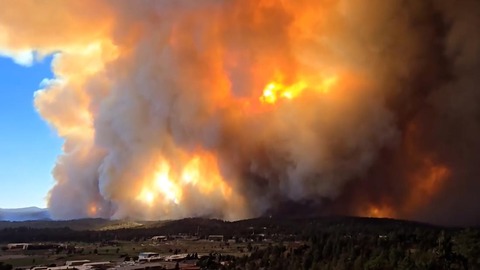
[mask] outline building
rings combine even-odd
[[[151,252],[143,252],[139,254],[139,258],[138,261],[149,261],[153,258],[160,257],[160,255],[159,253]]]
[[[139,254],[139,259],[147,259],[151,257],[154,257],[159,256],[159,253],[151,252],[143,252]]]
[[[48,267],[47,270],[64,270],[77,269],[76,267],[72,266],[60,266],[58,267]]]
[[[176,266],[177,262],[155,262],[157,263],[152,263],[138,264],[129,266],[117,267],[113,269],[120,270],[162,270],[166,269],[168,270],[172,270],[176,269]],[[198,270],[201,268],[194,264],[184,263],[179,262],[179,268],[182,270]]]
[[[10,250],[27,250],[30,245],[30,243],[11,243],[7,245],[7,248]]]
[[[150,240],[154,241],[158,241],[162,242],[163,241],[167,241],[168,239],[168,237],[166,236],[155,236]]]
[[[219,241],[223,242],[224,240],[224,236],[222,235],[209,235],[208,238],[208,240],[213,241]]]
[[[113,267],[115,265],[111,262],[91,262],[88,260],[78,260],[74,261],[67,261],[65,266],[54,267],[50,267],[46,269],[49,270],[73,270],[71,269],[80,270],[84,270],[105,269],[109,269]]]
[[[165,261],[169,262],[182,261],[186,260],[189,255],[190,254],[178,254],[176,255],[172,255],[165,257]]]
[[[79,266],[92,262],[89,260],[75,260],[71,261],[66,261],[66,266]]]
[[[76,268],[80,270],[101,269],[109,269],[113,267],[114,265],[112,262],[108,261],[105,262],[94,262],[86,263]]]

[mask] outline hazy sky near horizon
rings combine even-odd
[[[47,57],[28,66],[19,65],[8,58],[0,57],[0,91],[2,95],[0,99],[0,202],[0,208],[14,208],[34,206],[46,207],[46,197],[50,188],[54,182],[51,173],[57,156],[61,151],[62,140],[56,134],[40,117],[36,111],[33,104],[34,93],[44,78],[52,78],[51,65],[52,57]]]

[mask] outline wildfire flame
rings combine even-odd
[[[260,102],[267,104],[272,104],[276,103],[280,99],[285,99],[290,100],[295,98],[301,95],[303,91],[310,89],[317,92],[324,93],[328,93],[331,89],[337,82],[337,77],[333,76],[322,81],[321,84],[315,87],[311,86],[305,82],[301,81],[291,85],[285,85],[279,82],[271,82],[266,85],[260,98]]]
[[[360,216],[372,217],[377,218],[393,218],[395,217],[395,213],[393,209],[386,205],[377,206],[373,205],[370,205],[366,211],[360,213]]]
[[[216,196],[236,202],[239,207],[243,204],[240,196],[234,193],[232,187],[224,180],[219,171],[217,165],[217,161],[213,155],[203,151],[199,151],[193,155],[183,154],[188,157],[183,161],[179,160],[175,167],[169,160],[162,157],[158,159],[156,168],[150,176],[146,177],[140,190],[136,198],[142,204],[152,209],[167,209],[173,206],[180,207],[184,203],[184,197],[194,194],[205,196]]]

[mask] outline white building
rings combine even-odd
[[[167,241],[168,239],[168,237],[166,236],[155,236],[150,240],[155,241]]]
[[[152,258],[159,257],[160,255],[159,253],[151,252],[143,252],[139,254],[139,258],[138,261],[148,261]]]
[[[7,248],[10,250],[27,250],[30,244],[28,243],[11,243],[7,245]]]
[[[92,261],[88,260],[74,260],[72,261],[66,261],[66,266],[78,266],[83,265],[87,263],[89,263]]]

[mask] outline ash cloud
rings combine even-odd
[[[480,22],[480,3],[476,1],[379,1],[145,1],[140,4],[127,1],[83,1],[79,3],[59,1],[47,7],[35,2],[21,0],[8,3],[0,13],[0,51],[12,54],[35,50],[40,55],[57,52],[52,68],[57,77],[36,93],[35,105],[40,114],[65,140],[64,153],[60,156],[53,172],[56,182],[49,195],[49,209],[55,218],[99,217],[157,219],[208,215],[230,220],[306,207],[321,214],[345,214],[405,218],[450,225],[478,224],[480,199],[475,195],[480,189],[478,162],[480,157],[479,87],[480,37],[476,30]],[[260,102],[263,90],[272,82],[293,87],[303,81],[302,92],[293,98],[279,99],[273,105]],[[325,82],[332,78],[337,81],[327,89]]]

